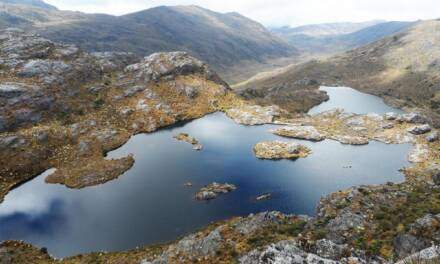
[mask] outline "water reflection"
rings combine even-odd
[[[152,134],[137,135],[119,149],[108,154],[112,158],[124,156],[133,152],[136,162],[134,167],[116,180],[99,186],[78,190],[71,190],[59,185],[44,184],[44,178],[50,171],[12,191],[0,206],[0,240],[10,239],[23,240],[48,249],[54,255],[60,257],[81,253],[103,250],[111,251],[131,249],[137,246],[172,240],[179,236],[199,228],[211,222],[233,216],[268,210],[279,210],[287,213],[314,214],[316,204],[322,195],[355,185],[384,183],[390,181],[400,181],[404,178],[397,170],[407,165],[406,154],[409,150],[410,145],[387,145],[376,142],[360,147],[344,145],[328,140],[318,143],[301,141],[314,151],[308,158],[295,161],[264,161],[256,159],[252,151],[253,145],[262,140],[281,139],[267,132],[272,126],[245,127],[236,124],[219,112],[195,121]],[[214,181],[232,183],[238,185],[238,190],[207,203],[194,201],[193,196],[199,187]],[[181,132],[186,132],[195,137],[205,146],[202,152],[193,151],[190,145],[174,140],[172,136]],[[255,202],[255,197],[268,192],[273,193],[273,200]],[[193,182],[194,188],[183,187],[184,182]],[[350,164],[352,169],[343,169]]]

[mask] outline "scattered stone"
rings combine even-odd
[[[308,156],[311,152],[311,150],[304,146],[294,142],[272,141],[267,141],[259,143],[254,146],[254,152],[258,158],[263,159],[291,159],[304,158]]]
[[[408,129],[407,131],[412,134],[417,135],[419,135],[427,133],[431,131],[432,130],[430,126],[428,124],[424,124],[424,125],[415,126]]]
[[[274,119],[280,115],[281,111],[278,106],[270,106],[264,107],[256,105],[250,106],[246,105],[239,108],[233,108],[226,111],[227,116],[234,120],[237,123],[245,125],[257,125],[268,124],[273,123]]]
[[[62,61],[51,60],[35,59],[37,60],[32,60],[26,63],[23,67],[19,72],[18,75],[22,77],[33,77],[37,76],[42,77],[47,77],[50,75],[59,75],[64,74],[72,68],[69,65]]]
[[[237,189],[235,185],[226,183],[222,184],[214,182],[214,183],[208,185],[204,187],[198,192],[197,192],[195,196],[196,200],[211,200],[216,198],[221,194],[225,194],[233,191]]]
[[[385,118],[381,115],[374,113],[369,113],[365,116],[368,118],[374,121],[379,122],[383,121],[384,119]]]
[[[267,200],[271,199],[272,195],[269,193],[268,194],[264,194],[257,197],[256,200],[258,201]]]
[[[318,132],[318,131],[315,127],[311,126],[287,126],[274,130],[270,131],[273,133],[280,136],[295,138],[300,139],[315,141],[321,141],[325,139],[325,136],[324,136]]]
[[[186,133],[181,133],[178,135],[173,137],[176,139],[180,141],[182,141],[190,144],[193,145],[193,149],[199,151],[203,149],[203,145],[200,144],[198,140],[190,136]]]
[[[357,145],[365,145],[369,144],[369,140],[366,138],[357,136],[343,135],[334,135],[336,136],[331,136],[330,138],[339,142],[342,144]]]
[[[437,131],[434,131],[432,132],[426,136],[426,139],[427,141],[433,143],[431,142],[435,142],[439,139],[439,135]]]

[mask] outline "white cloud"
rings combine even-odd
[[[440,17],[440,2],[437,0],[274,0],[270,1],[266,0],[126,0],[122,1],[118,0],[49,0],[45,1],[62,9],[81,11],[91,13],[103,13],[119,15],[137,11],[161,5],[196,5],[220,12],[229,12],[234,11],[242,14],[269,26],[292,25],[292,26],[305,24],[318,23],[352,21],[363,21],[376,19],[397,20],[407,20],[430,19]]]

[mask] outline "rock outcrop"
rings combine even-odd
[[[316,128],[312,126],[287,126],[274,130],[270,131],[277,135],[287,137],[301,139],[315,141],[321,141],[325,139],[325,136],[318,132]]]
[[[294,142],[272,141],[268,141],[266,142],[260,142],[254,146],[254,152],[257,158],[262,159],[270,159],[274,160],[281,159],[293,159],[304,158],[308,156],[311,152],[311,150],[304,146]]]
[[[260,125],[273,123],[276,117],[280,116],[281,112],[280,108],[276,106],[270,106],[264,107],[256,105],[252,106],[245,105],[238,108],[232,108],[226,111],[227,116],[234,120],[236,122],[240,124],[249,125]]]
[[[219,195],[228,193],[233,191],[237,189],[236,185],[226,183],[222,184],[214,182],[214,183],[208,185],[202,188],[197,192],[195,196],[196,200],[211,200],[217,198]]]

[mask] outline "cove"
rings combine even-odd
[[[253,145],[264,140],[287,140],[271,134],[267,131],[276,126],[270,125],[248,127],[238,125],[221,113],[215,113],[194,121],[150,134],[141,134],[133,137],[122,147],[108,154],[109,159],[134,154],[135,166],[118,179],[102,185],[78,190],[71,190],[63,186],[45,184],[44,179],[50,170],[10,192],[0,206],[0,240],[22,240],[47,249],[56,258],[95,251],[118,251],[172,240],[205,226],[211,222],[256,212],[277,210],[286,213],[314,215],[316,205],[322,196],[341,189],[364,184],[377,184],[403,181],[404,177],[398,170],[408,164],[406,158],[411,145],[388,145],[373,141],[367,146],[351,146],[328,140],[318,143],[299,141],[312,149],[313,153],[305,159],[275,161],[257,160],[252,151]],[[237,190],[208,202],[195,201],[194,195],[200,187],[215,181],[222,183],[227,182],[237,185]],[[198,139],[205,146],[201,152],[194,151],[190,145],[171,138],[182,131]],[[254,198],[265,193],[272,193],[272,199],[258,202]],[[194,187],[184,187],[185,182],[192,182]]]
[[[365,114],[372,113],[383,114],[388,112],[403,113],[403,111],[398,109],[393,108],[385,104],[383,100],[379,97],[372,95],[360,92],[354,89],[347,87],[331,87],[323,86],[319,88],[322,91],[326,91],[330,98],[330,100],[312,108],[309,112],[309,114],[315,114],[336,108],[341,108],[348,112],[360,114]]]

